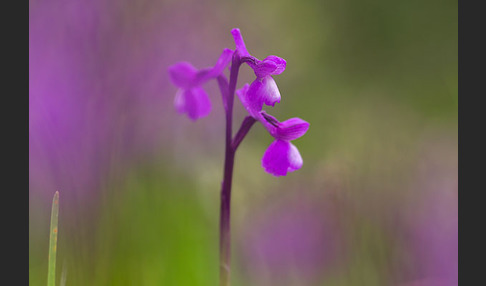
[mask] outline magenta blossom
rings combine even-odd
[[[249,85],[247,84],[236,92],[242,103],[252,117],[260,122],[275,139],[271,145],[266,150],[262,159],[262,166],[267,172],[276,176],[285,176],[287,172],[291,172],[301,168],[303,164],[302,158],[297,148],[290,141],[299,138],[305,134],[309,127],[309,123],[299,118],[293,118],[280,122],[274,117],[261,110],[256,111],[248,100]]]
[[[233,29],[231,32],[235,41],[236,49],[236,53],[241,57],[242,61],[246,62],[254,71],[256,78],[250,85],[246,94],[248,106],[253,110],[248,112],[253,115],[253,111],[259,112],[262,108],[264,103],[273,107],[276,102],[280,102],[281,96],[275,81],[272,77],[272,75],[277,75],[282,73],[286,67],[286,61],[278,56],[271,55],[267,57],[262,61],[250,55],[247,50],[239,29]]]
[[[233,51],[229,49],[224,49],[220,57],[214,67],[210,67],[198,70],[188,62],[180,62],[168,68],[170,77],[173,84],[179,87],[174,102],[176,110],[180,113],[185,113],[194,121],[209,114],[211,110],[211,103],[207,94],[201,86],[210,79],[215,78],[221,74],[226,66],[230,62]]]

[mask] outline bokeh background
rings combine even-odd
[[[261,157],[272,139],[260,124],[253,128],[237,152],[232,197],[232,285],[353,285],[442,286],[457,285],[458,200],[457,175],[457,88],[457,41],[457,0],[349,0],[299,1],[95,0],[29,0],[29,275],[30,285],[46,285],[50,208],[55,190],[60,192],[59,234],[57,280],[62,285],[218,285],[218,223],[224,147],[224,120],[220,95],[215,81],[205,84],[214,108],[209,116],[194,123],[174,111],[173,102],[176,88],[169,83],[167,67],[183,59],[201,68],[213,65],[224,47],[234,49],[230,29],[240,27],[250,53],[261,59],[273,53],[287,60],[287,71],[274,77],[282,95],[282,102],[266,110],[281,120],[298,116],[312,124],[306,135],[294,142],[305,161],[302,169],[276,179],[261,168]],[[243,65],[237,87],[253,80],[252,70]],[[235,129],[245,114],[243,106],[235,101]]]

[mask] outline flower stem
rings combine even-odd
[[[236,148],[233,148],[232,129],[233,103],[239,69],[241,64],[239,56],[236,52],[233,56],[230,76],[230,80],[228,86],[228,93],[222,97],[226,99],[225,105],[226,117],[226,129],[225,152],[224,170],[221,194],[220,225],[220,286],[230,286],[231,258],[230,229],[230,214],[231,192],[234,160]]]
[[[220,226],[220,286],[230,286],[230,213],[231,191],[231,186],[234,158],[234,152],[228,147],[225,157],[224,179],[222,184],[221,199]]]
[[[234,138],[232,142],[232,147],[235,152],[241,142],[244,138],[250,129],[256,121],[252,116],[247,116],[243,121],[240,128]]]

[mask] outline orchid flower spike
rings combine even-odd
[[[188,117],[193,121],[206,116],[211,112],[211,103],[207,94],[201,86],[210,79],[218,77],[231,60],[233,53],[233,51],[229,49],[224,49],[215,66],[198,70],[188,62],[180,62],[174,65],[170,66],[168,70],[170,78],[173,84],[179,88],[174,101],[175,108],[180,113],[187,113]]]
[[[255,112],[259,112],[262,108],[264,103],[265,105],[273,106],[282,99],[278,88],[272,76],[280,74],[286,69],[286,61],[282,58],[272,55],[268,56],[264,60],[260,60],[255,57],[251,56],[247,50],[239,29],[236,28],[231,31],[235,42],[236,48],[235,52],[237,56],[239,56],[242,61],[247,63],[253,70],[256,76],[256,78],[251,84],[246,94],[247,99],[246,100]]]
[[[272,76],[282,73],[286,67],[286,61],[279,57],[271,55],[262,60],[252,56],[247,49],[239,29],[235,28],[231,32],[235,42],[236,50],[225,49],[214,66],[199,70],[187,62],[180,62],[168,68],[171,82],[179,88],[176,95],[174,104],[179,113],[186,113],[190,119],[195,120],[208,115],[211,110],[211,103],[208,96],[201,86],[209,80],[216,78],[221,92],[226,122],[224,171],[221,187],[220,236],[220,285],[230,285],[231,262],[230,227],[230,204],[233,170],[237,148],[248,133],[251,127],[258,121],[263,125],[274,139],[263,155],[261,162],[265,171],[275,176],[284,176],[302,167],[303,161],[298,149],[290,142],[306,134],[309,127],[309,123],[299,118],[292,118],[281,122],[261,109],[265,105],[273,106],[282,99],[279,90]],[[232,130],[233,120],[233,105],[235,92],[249,114],[243,121],[239,130],[234,135]],[[248,64],[254,71],[256,78],[251,84],[245,84],[241,89],[236,90],[239,69],[242,63]],[[231,60],[229,82],[222,72]]]

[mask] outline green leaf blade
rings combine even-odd
[[[56,274],[55,276],[56,266],[57,243],[58,233],[58,225],[59,203],[59,193],[57,190],[53,198],[51,213],[50,232],[49,246],[48,263],[48,273],[47,286],[55,286],[55,282]]]

